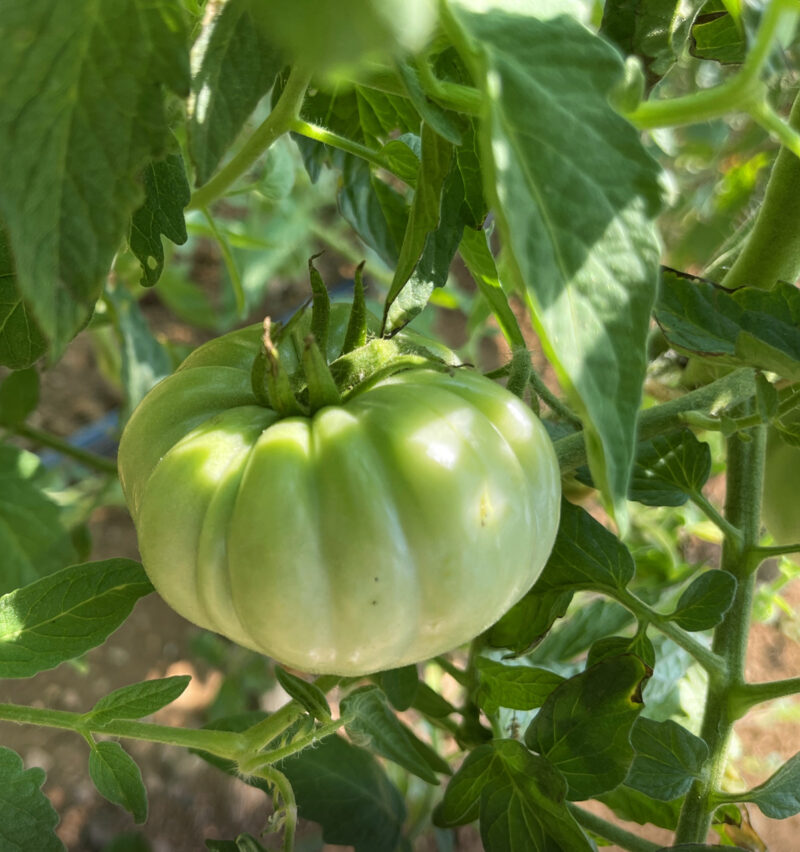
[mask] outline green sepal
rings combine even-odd
[[[322,352],[327,351],[327,343],[330,320],[330,301],[327,289],[321,276],[312,263],[320,255],[318,254],[309,258],[308,264],[312,294],[312,315],[310,332],[316,341],[319,348]]]
[[[251,384],[254,395],[261,404],[271,408],[282,416],[300,416],[306,413],[294,394],[288,373],[281,362],[278,351],[271,337],[272,323],[268,316],[263,323],[264,330],[261,349],[253,364],[251,372]]]
[[[340,405],[342,400],[330,369],[313,334],[309,334],[305,339],[302,358],[302,367],[307,384],[309,409],[312,413],[326,406]]]
[[[350,352],[365,345],[367,341],[367,313],[363,279],[363,269],[366,262],[362,261],[355,270],[355,282],[352,307],[341,355],[345,355]]]

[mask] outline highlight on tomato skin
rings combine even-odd
[[[143,563],[156,589],[171,607],[189,620],[299,670],[353,676],[400,667],[453,649],[485,630],[525,594],[539,576],[552,547],[559,521],[560,475],[550,439],[536,416],[520,399],[470,368],[410,369],[390,374],[343,401],[304,416],[283,416],[256,401],[250,382],[250,367],[258,345],[258,329],[250,327],[205,344],[145,398],[128,423],[119,448],[120,478],[137,530]],[[328,348],[334,353],[342,325],[332,321]]]

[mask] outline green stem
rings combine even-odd
[[[742,368],[678,398],[644,411],[640,414],[638,426],[638,440],[642,441],[679,428],[682,424],[682,414],[694,410],[715,412],[753,397],[756,388],[753,370]],[[581,433],[576,433],[554,442],[562,473],[571,471],[586,463],[587,456],[585,444],[585,436]]]
[[[89,732],[201,750],[226,759],[237,759],[247,747],[247,741],[242,734],[222,731],[187,729],[126,720],[117,720],[103,724],[93,724],[91,717],[87,714],[10,704],[0,704],[0,719],[21,724],[30,724],[73,731],[83,736]]]
[[[311,76],[310,72],[299,65],[292,68],[280,97],[269,115],[247,140],[237,154],[207,183],[195,191],[186,209],[202,209],[224,194],[227,189],[235,183],[281,135],[289,131],[292,123],[298,116]]]
[[[296,701],[291,701],[254,726],[244,731],[241,735],[247,743],[249,753],[258,752],[265,748],[291,726],[305,712],[303,707]]]
[[[567,803],[568,810],[579,824],[605,839],[630,852],[656,852],[664,847],[660,844],[653,843],[609,822],[602,818],[571,803]]]
[[[512,356],[511,367],[507,384],[507,389],[518,397],[522,397],[532,374],[532,367],[530,353],[527,346],[515,347],[512,352]]]
[[[650,623],[666,636],[689,653],[706,671],[712,680],[724,678],[727,670],[725,660],[697,640],[689,633],[671,621],[668,616],[658,613],[626,589],[609,594],[621,604],[631,611],[640,621]]]
[[[731,712],[734,718],[740,718],[752,707],[765,702],[779,698],[800,694],[800,677],[794,677],[770,682],[750,683],[741,684],[733,690],[730,698]]]
[[[724,535],[741,542],[741,534],[739,530],[730,523],[702,493],[696,492],[690,496],[696,506],[701,509],[708,519],[718,527],[722,531]]]
[[[700,734],[709,747],[709,755],[700,777],[692,784],[682,809],[676,834],[676,843],[703,842],[709,830],[714,806],[713,791],[721,787],[733,725],[741,708],[734,699],[744,685],[744,666],[756,574],[750,570],[749,550],[757,544],[760,532],[760,493],[763,471],[765,440],[765,427],[756,427],[749,442],[733,435],[727,442],[728,454],[725,517],[742,534],[736,538],[726,536],[723,542],[721,568],[736,576],[738,583],[733,603],[714,633],[712,651],[726,661],[727,672],[724,678],[710,679]]]
[[[277,763],[319,742],[323,739],[335,733],[348,722],[348,718],[341,717],[316,727],[308,733],[285,745],[265,752],[261,752],[239,763],[239,768],[243,774],[256,774],[263,767]]]
[[[313,140],[353,155],[369,163],[390,173],[395,174],[390,164],[381,154],[378,150],[371,148],[319,126],[296,117],[291,123],[289,129],[293,132]]]
[[[766,88],[759,78],[772,49],[777,32],[792,18],[797,16],[798,10],[795,0],[774,0],[766,7],[758,33],[741,70],[737,75],[722,85],[685,96],[672,99],[645,101],[625,117],[639,128],[646,129],[695,123],[722,117],[733,111],[755,111],[763,118],[759,107],[766,99]]]
[[[117,465],[115,461],[74,446],[66,441],[50,433],[25,424],[20,424],[12,428],[14,434],[28,439],[36,443],[50,448],[83,464],[92,469],[105,474],[117,475]]]
[[[752,548],[750,552],[754,559],[759,564],[766,559],[773,558],[784,555],[789,555],[795,553],[800,552],[800,542],[788,545],[762,546]]]
[[[294,848],[294,842],[297,825],[297,805],[293,789],[287,777],[272,766],[264,766],[257,772],[252,774],[265,780],[273,786],[283,801],[283,810],[285,814],[285,821],[283,843],[283,852],[291,852]]]

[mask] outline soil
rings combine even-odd
[[[98,796],[87,774],[87,744],[73,733],[0,723],[0,741],[19,752],[26,767],[39,766],[48,773],[44,789],[61,816],[57,833],[71,852],[102,852],[120,833],[137,832],[148,840],[153,852],[193,852],[204,848],[204,838],[231,838],[244,831],[259,835],[268,816],[268,802],[262,793],[208,766],[201,759],[180,749],[147,743],[124,743],[141,768],[151,807],[146,825],[137,828],[126,813]],[[126,623],[102,646],[90,652],[80,666],[66,664],[27,680],[4,682],[4,700],[64,710],[86,710],[110,690],[149,678],[185,673],[193,676],[190,686],[178,700],[155,717],[154,721],[184,726],[200,726],[222,680],[222,672],[193,659],[192,640],[198,630],[170,610],[155,594],[141,600]],[[43,376],[42,404],[35,416],[35,425],[65,437],[120,405],[120,393],[99,370],[90,338],[84,333],[74,342],[63,359]],[[734,765],[741,784],[757,784],[800,749],[800,701],[788,699],[766,705],[737,724]],[[768,623],[753,626],[748,657],[748,676],[755,680],[771,680],[800,674],[800,631],[796,618],[783,614]],[[117,556],[138,557],[135,533],[125,509],[108,506],[95,511],[90,524],[93,545],[92,560]],[[764,819],[755,806],[748,811],[755,831],[771,852],[793,852],[800,834],[800,816],[780,822]],[[185,328],[152,296],[142,304],[156,333],[181,342],[199,343],[205,337]],[[299,286],[284,284],[276,288],[262,312],[278,316],[303,299]],[[347,847],[321,846],[316,828],[306,825],[298,842],[298,852],[345,852]],[[472,827],[458,831],[454,848],[463,852],[479,852],[481,845]],[[443,317],[443,330],[455,343],[463,332],[463,321],[450,312]],[[795,612],[800,611],[800,582],[785,588],[784,597]],[[503,362],[508,354],[489,343],[485,352],[487,368]],[[650,839],[669,843],[668,833],[647,827]],[[427,840],[417,846],[417,852],[434,852],[435,846]],[[714,499],[721,500],[721,486],[712,489]],[[592,806],[599,813],[610,816],[601,805]],[[539,367],[546,362],[536,355]]]

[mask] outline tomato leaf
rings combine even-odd
[[[110,559],[65,568],[0,598],[0,678],[27,677],[78,656],[100,644],[125,621],[137,599],[153,590],[140,564],[128,559]]]
[[[689,429],[681,429],[672,433],[656,437],[637,446],[636,456],[628,491],[628,498],[649,506],[682,506],[692,494],[699,493],[709,476],[711,469],[711,453],[707,443],[699,441]],[[585,484],[594,485],[587,467],[576,470],[576,478]]]
[[[132,215],[129,242],[131,250],[140,261],[142,269],[141,286],[153,286],[158,282],[164,267],[164,252],[162,242],[162,235],[180,246],[188,240],[183,211],[190,199],[191,194],[181,153],[172,153],[162,160],[155,161],[146,167],[142,176],[145,193],[145,203]]]
[[[89,714],[92,725],[102,725],[118,719],[138,719],[151,714],[174,701],[185,691],[191,679],[187,674],[165,678],[150,680],[116,689],[97,701]]]
[[[655,317],[670,344],[682,350],[713,359],[717,363],[735,366],[752,366],[794,380],[800,379],[800,292],[792,285],[780,281],[770,290],[745,287],[730,293],[708,281],[666,269],[663,274],[663,284],[655,313]]]
[[[478,657],[477,668],[479,683],[476,699],[480,707],[488,714],[495,714],[500,707],[517,710],[528,710],[541,707],[548,695],[565,679],[559,675],[542,668],[525,665],[509,665],[500,663],[485,657]]]
[[[631,654],[605,660],[563,682],[551,693],[526,731],[525,744],[544,757],[564,775],[569,786],[568,799],[588,799],[612,789],[625,779],[634,757],[634,749],[630,741],[630,732],[642,708],[641,690],[651,672],[641,660]]]
[[[421,683],[416,665],[409,665],[401,668],[389,670],[379,674],[378,683],[386,695],[390,704],[398,711],[404,711],[413,705]]]
[[[43,474],[43,468],[36,455],[0,442],[0,552],[2,556],[0,567],[0,593],[8,592],[31,583],[61,568],[75,558],[75,550],[68,532],[64,526],[62,510],[42,489],[40,480]]]
[[[486,852],[505,852],[510,849],[526,852],[542,852],[551,848],[566,849],[576,852],[592,852],[594,847],[569,813],[565,802],[566,784],[559,772],[543,758],[531,754],[516,740],[496,740],[490,744],[480,746],[469,755],[448,785],[443,801],[434,811],[434,823],[441,826],[463,825],[479,817],[481,836]]]
[[[23,769],[23,761],[15,751],[0,746],[0,788],[4,792],[0,798],[0,847],[25,852],[64,852],[65,847],[54,832],[59,818],[50,801],[40,789],[45,780],[45,772],[39,768]]]
[[[434,282],[424,275],[411,277],[423,254],[429,235],[437,229],[441,219],[443,190],[453,156],[453,146],[432,129],[427,123],[423,123],[421,134],[421,154],[416,189],[409,214],[405,233],[390,288],[385,300],[384,315],[386,330],[391,331],[399,328],[408,323],[424,306],[434,287]],[[460,230],[453,249],[457,247],[460,236]]]
[[[701,14],[697,16],[691,29],[691,54],[699,59],[714,60],[722,64],[741,64],[747,55],[747,34],[741,22],[725,11],[725,5],[720,2],[706,3]]]
[[[57,355],[87,320],[134,211],[141,204],[142,191],[137,179],[144,165],[165,154],[169,135],[164,88],[184,97],[189,91],[188,30],[181,10],[169,0],[126,0],[113,4],[77,0],[66,5],[55,0],[12,0],[4,4],[0,33],[5,48],[0,56],[0,88],[7,93],[0,123],[0,161],[15,165],[5,173],[0,193],[0,215],[4,219],[15,260],[18,288]]]
[[[513,654],[520,654],[538,644],[547,634],[557,619],[563,617],[572,599],[573,593],[555,588],[539,590],[535,587],[506,613],[488,632],[488,641],[491,646],[499,648],[509,648]]]
[[[687,793],[694,779],[699,777],[709,752],[705,742],[671,719],[660,722],[644,717],[638,717],[631,732],[631,741],[636,753],[625,782],[627,786],[660,801],[670,801],[679,798]]]
[[[190,155],[195,166],[198,186],[207,182],[258,103],[271,89],[284,61],[268,37],[267,15],[260,0],[230,0],[222,8],[212,25],[199,60],[199,66],[192,83],[195,105],[189,120],[188,137]]]
[[[13,427],[24,422],[38,405],[40,384],[38,371],[34,367],[10,373],[0,384],[0,426]]]
[[[583,509],[562,499],[561,520],[555,544],[542,575],[534,586],[534,590],[564,589],[623,590],[634,575],[634,564],[632,556],[624,544]]]
[[[642,825],[649,823],[674,832],[677,825],[683,802],[682,798],[666,802],[657,800],[624,784],[620,785],[614,789],[595,798],[607,805],[620,819],[631,822],[635,822]]]
[[[355,852],[395,852],[401,839],[406,812],[403,798],[389,779],[379,761],[369,752],[348,742],[338,735],[334,735],[275,765],[288,779],[295,793],[300,818],[317,822],[322,826],[324,843],[354,846]],[[218,730],[243,731],[266,717],[259,713],[217,720],[207,727]],[[198,751],[200,757],[230,775],[240,777],[233,762]],[[271,796],[272,789],[267,781],[253,777],[241,779]]]
[[[417,687],[415,694],[414,701],[412,705],[414,709],[426,716],[436,719],[446,718],[450,714],[457,712],[455,707],[438,693],[430,687],[423,681],[419,681]]]
[[[24,304],[17,287],[14,265],[7,234],[0,221],[0,365],[17,370],[29,367],[47,350],[47,344],[29,309]]]
[[[105,798],[129,811],[137,823],[143,823],[147,817],[147,796],[140,771],[136,763],[117,742],[105,741],[94,744],[89,759],[89,774],[98,791]]]
[[[690,631],[708,630],[720,623],[733,602],[738,582],[729,572],[720,570],[708,570],[697,576],[681,595],[675,609],[669,618],[684,629]]]
[[[411,102],[417,110],[424,121],[438,134],[456,147],[462,143],[461,133],[453,117],[424,94],[417,71],[410,64],[401,61],[396,64],[396,68]]]
[[[345,726],[348,733],[355,743],[362,746],[369,746],[371,750],[396,763],[431,784],[440,783],[435,773],[450,774],[450,767],[442,757],[401,722],[390,708],[382,691],[376,687],[364,687],[346,696],[341,703],[341,714],[351,717]]]
[[[584,418],[590,467],[597,482],[623,523],[628,479],[634,453],[636,424],[646,363],[646,337],[658,279],[659,242],[653,220],[660,209],[659,168],[642,146],[638,133],[609,106],[608,96],[623,74],[621,57],[609,44],[567,15],[545,19],[494,9],[474,13],[457,4],[452,7],[465,42],[461,54],[472,61],[474,76],[483,85],[486,111],[481,127],[482,161],[493,166],[485,176],[485,191],[496,213],[511,265],[529,298],[536,330],[563,386]]]
[[[750,791],[736,796],[736,800],[755,803],[767,817],[774,819],[784,819],[800,812],[800,752],[791,758],[763,783]]]
[[[287,694],[299,703],[310,713],[312,717],[321,721],[327,721],[331,719],[331,710],[326,698],[321,689],[313,683],[308,682],[288,672],[280,666],[275,666],[275,674],[278,681]]]

